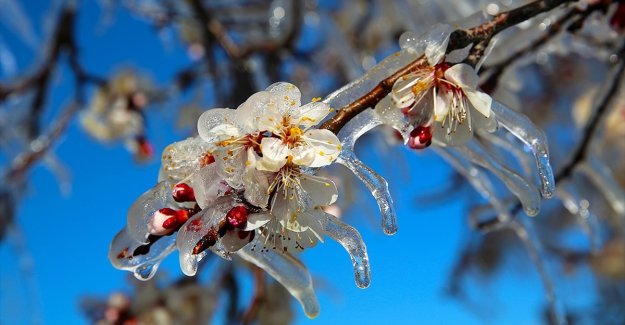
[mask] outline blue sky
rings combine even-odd
[[[442,160],[430,152],[418,155],[401,150],[392,150],[388,153],[368,152],[363,157],[393,183],[392,190],[398,206],[400,229],[396,236],[388,237],[381,231],[374,201],[367,197],[361,198],[359,206],[350,210],[349,221],[360,229],[369,249],[373,280],[370,288],[363,290],[355,286],[348,256],[339,245],[330,241],[303,254],[303,259],[317,280],[322,314],[314,321],[307,320],[297,306],[297,320],[299,324],[378,323],[440,324],[445,323],[477,324],[481,323],[536,324],[544,301],[540,284],[534,270],[525,256],[517,257],[528,266],[520,271],[506,270],[493,279],[476,283],[483,288],[476,292],[488,310],[488,320],[477,316],[461,304],[444,296],[445,283],[458,251],[464,243],[468,232],[465,216],[467,190],[439,207],[419,206],[415,203],[415,195],[443,188],[452,173]],[[136,166],[122,145],[104,145],[89,138],[74,120],[55,153],[71,172],[71,192],[64,196],[54,175],[45,166],[36,166],[30,175],[31,183],[18,209],[18,224],[23,237],[0,244],[0,324],[22,324],[40,316],[45,324],[81,324],[86,322],[78,308],[79,297],[87,295],[105,295],[113,291],[128,289],[127,273],[114,269],[107,260],[108,243],[124,224],[127,209],[136,198],[156,182],[158,161]],[[115,21],[110,27],[102,28],[101,12],[95,2],[86,1],[78,16],[78,40],[83,65],[96,74],[108,76],[123,67],[136,67],[162,84],[171,79],[174,73],[189,62],[184,50],[177,45],[169,49],[165,48],[152,27],[122,11],[115,11]],[[174,115],[176,104],[168,104],[150,115],[149,134],[158,153],[169,143],[186,137],[183,133],[174,131],[168,123]],[[37,61],[37,55],[5,26],[0,24],[0,34],[15,54],[19,71],[29,71]],[[46,114],[50,119],[71,97],[71,74],[64,68],[57,76]],[[23,3],[39,39],[46,35],[43,20],[49,6],[35,0]],[[160,271],[178,277],[177,257],[171,256]],[[15,242],[24,240],[28,255],[15,253]],[[401,168],[388,161],[381,161],[381,156],[402,159]],[[30,277],[21,273],[23,267],[33,271]]]

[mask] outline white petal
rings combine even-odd
[[[312,200],[314,206],[325,206],[333,204],[337,200],[338,196],[338,191],[336,185],[330,180],[326,178],[310,175],[300,175],[300,182],[303,189],[306,193]]]
[[[479,78],[476,73],[474,69],[470,66],[464,63],[460,63],[453,66],[446,70],[444,74],[445,78],[446,79],[459,86],[464,89],[467,88],[473,90],[477,88],[479,82]]]
[[[320,101],[316,102],[312,102],[300,107],[293,108],[290,112],[290,116],[292,117],[294,125],[298,125],[306,129],[318,124],[330,113],[330,106],[323,102]]]
[[[473,134],[472,128],[470,129],[468,121],[463,122],[465,123],[458,124],[454,131],[448,132],[448,128],[447,123],[444,128],[440,123],[435,123],[433,126],[433,138],[436,140],[441,142],[446,145],[451,146],[459,146],[464,144],[472,138]]]
[[[276,95],[266,91],[262,91],[256,93],[249,97],[245,103],[242,111],[237,115],[249,114],[250,118],[244,120],[248,120],[252,130],[257,131],[268,131],[277,133],[281,127],[282,117],[287,113],[280,109]]]
[[[198,120],[198,133],[203,140],[209,143],[213,143],[224,140],[233,135],[236,129],[236,136],[238,136],[238,129],[236,128],[235,117],[235,110],[220,108],[214,108],[216,109],[211,109],[203,113]]]
[[[200,137],[191,138],[171,144],[164,149],[162,154],[161,167],[159,175],[159,181],[167,180],[175,182],[179,182],[188,177],[196,171],[206,163],[206,156],[210,153],[211,146]]]
[[[442,122],[446,117],[449,111],[450,107],[449,100],[446,91],[439,92],[435,87],[433,91],[434,93],[434,119],[438,122]]]
[[[292,162],[300,166],[310,166],[315,159],[315,155],[316,153],[313,146],[305,145],[301,145],[291,149],[291,153],[293,158]]]
[[[251,238],[252,232],[246,233],[242,233],[241,230],[236,229],[234,230],[228,230],[226,234],[221,238],[221,242],[225,249],[229,252],[235,252],[237,251],[249,243]]]
[[[268,190],[269,186],[269,181],[265,173],[256,169],[257,162],[256,159],[256,155],[253,149],[249,147],[247,157],[248,155],[247,165],[243,177],[243,182],[245,190],[244,195],[245,199],[251,204],[264,209],[268,204],[269,196]]]
[[[306,132],[303,137],[307,145],[311,147],[315,154],[315,159],[308,167],[322,167],[331,164],[337,157],[339,155],[342,148],[338,137],[330,131],[325,129],[313,129]]]
[[[270,221],[271,221],[272,217],[269,213],[254,213],[248,215],[246,227],[242,230],[244,230],[248,231],[256,229],[266,224]]]
[[[278,106],[282,113],[287,113],[291,109],[300,107],[301,103],[301,93],[299,89],[294,85],[286,82],[277,82],[267,87],[266,91],[267,91],[275,95],[278,103]]]
[[[476,91],[468,89],[463,89],[464,92],[467,98],[474,108],[479,112],[485,117],[487,118],[490,116],[491,110],[492,98],[488,95],[480,91]]]
[[[259,170],[263,170],[276,172],[286,164],[287,158],[291,153],[289,149],[280,139],[274,138],[263,138],[261,142],[261,149],[263,156],[258,162],[257,167]]]

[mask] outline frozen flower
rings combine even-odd
[[[403,77],[394,84],[391,94],[393,105],[401,111],[414,127],[414,134],[410,135],[409,142],[413,143],[412,147],[418,148],[427,146],[429,142],[428,135],[444,144],[454,146],[466,143],[472,136],[475,129],[480,129],[492,132],[498,126],[491,108],[492,100],[490,96],[477,90],[478,82],[478,76],[474,69],[468,65],[463,63],[452,65],[443,62],[432,66],[425,67],[417,72]],[[423,130],[432,127],[431,131]]]
[[[224,171],[228,174],[240,175],[247,162],[245,152],[251,147],[261,158],[256,166],[258,170],[277,172],[287,161],[299,166],[312,167],[320,167],[328,165],[336,159],[341,148],[337,137],[330,130],[310,129],[321,122],[331,111],[329,105],[318,101],[300,107],[301,94],[297,86],[282,82],[269,86],[266,90],[254,94],[236,110],[220,109],[212,109],[202,114],[198,122],[198,132],[205,141],[214,145],[216,149],[215,156],[219,164],[225,164]]]

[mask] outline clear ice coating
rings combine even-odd
[[[540,209],[540,194],[536,188],[525,180],[525,179],[514,171],[506,167],[497,159],[486,151],[480,143],[474,139],[468,142],[466,146],[460,146],[455,149],[464,154],[473,162],[489,170],[502,181],[511,192],[520,200],[527,215],[532,216],[537,215]]]
[[[329,214],[325,214],[324,220],[322,221],[324,230],[327,235],[341,244],[346,249],[350,256],[352,261],[356,283],[359,288],[367,288],[370,284],[370,272],[369,261],[366,246],[359,232],[353,227],[344,223],[339,219]]]
[[[518,218],[509,223],[510,229],[514,231],[518,238],[522,241],[528,252],[532,261],[533,262],[542,281],[551,316],[551,321],[555,324],[562,325],[567,324],[566,313],[563,305],[559,298],[561,296],[556,293],[556,287],[545,262],[545,258],[540,239],[535,230],[532,223],[533,220],[528,218]]]
[[[387,181],[382,177],[376,173],[357,158],[354,152],[354,145],[358,138],[375,127],[383,124],[371,109],[368,109],[363,112],[354,118],[342,128],[338,135],[342,145],[342,150],[336,162],[347,167],[351,171],[362,181],[375,198],[382,214],[382,226],[385,233],[391,235],[397,232],[397,219]]]
[[[167,180],[174,182],[179,182],[193,174],[200,166],[203,158],[210,150],[210,144],[198,137],[194,137],[181,141],[173,143],[166,147],[163,151],[161,159],[161,168],[159,174],[159,181]]]
[[[127,233],[130,237],[139,242],[145,243],[149,234],[147,225],[155,212],[162,208],[170,208],[174,206],[175,202],[172,197],[172,189],[175,184],[169,181],[162,181],[139,197],[132,205],[129,210],[127,216],[127,222],[126,227]]]
[[[123,270],[131,271],[137,279],[144,281],[151,279],[156,272],[161,261],[175,249],[175,236],[163,236],[154,241],[149,245],[137,241],[130,237],[126,229],[122,229],[114,238],[110,246],[108,257],[114,267]]]
[[[318,301],[314,291],[312,279],[306,267],[288,253],[283,253],[277,252],[271,249],[260,249],[265,245],[259,241],[260,235],[249,244],[235,253],[245,260],[256,265],[264,270],[285,287],[289,293],[299,301],[306,315],[310,318],[316,317],[319,313],[320,309]]]
[[[192,276],[196,274],[199,262],[205,257],[208,251],[204,251],[198,254],[192,254],[196,245],[211,229],[216,233],[218,232],[219,222],[225,217],[225,213],[220,209],[206,208],[189,219],[179,230],[176,237],[176,243],[179,253],[179,261],[181,269],[185,275]],[[217,252],[217,255],[224,257],[228,255],[223,252]],[[219,246],[211,245],[211,250],[219,250]],[[229,200],[232,206],[232,200]]]
[[[511,109],[496,101],[492,101],[491,110],[495,113],[500,124],[519,139],[529,146],[535,157],[541,184],[541,195],[546,198],[551,198],[555,191],[555,184],[553,172],[549,161],[548,144],[544,132],[537,127],[530,121],[528,117]]]
[[[598,159],[596,157],[590,156],[583,161],[578,167],[579,171],[586,175],[593,184],[604,196],[612,208],[621,218],[625,218],[625,192],[618,184],[610,168]]]
[[[478,193],[488,201],[497,213],[499,222],[502,224],[508,222],[511,218],[509,212],[504,203],[497,195],[496,191],[486,174],[476,166],[461,155],[453,148],[449,147],[434,147],[434,149],[464,177]],[[479,220],[471,219],[471,225],[475,228],[479,224]]]
[[[533,164],[531,156],[527,155],[525,150],[516,142],[517,140],[509,133],[504,134],[500,136],[494,133],[491,137],[487,134],[480,136],[480,140],[482,140],[492,145],[493,149],[496,147],[500,148],[504,151],[512,154],[514,158],[520,165],[524,175],[528,176],[532,175],[533,170],[532,168]],[[482,135],[482,133],[478,131],[478,135]]]
[[[582,197],[578,190],[576,185],[567,179],[565,182],[559,182],[556,193],[562,202],[564,207],[574,216],[584,232],[589,239],[592,252],[598,252],[601,246],[599,233],[600,229],[596,218],[589,210],[590,205],[589,201]]]

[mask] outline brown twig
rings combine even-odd
[[[464,48],[471,44],[476,44],[482,41],[488,40],[505,29],[550,10],[562,4],[574,1],[572,0],[538,0],[521,7],[498,14],[489,21],[478,26],[468,29],[459,29],[451,33],[447,49],[447,53],[455,50]],[[383,80],[369,92],[351,103],[339,109],[335,115],[319,127],[336,133],[351,119],[368,108],[373,107],[390,92],[393,85],[399,78],[418,69],[427,64],[425,57],[421,56],[389,77]]]
[[[249,305],[247,309],[242,316],[241,323],[245,325],[251,324],[256,319],[258,311],[261,305],[265,300],[266,289],[265,276],[265,272],[260,268],[256,266],[252,265],[252,268],[254,273],[255,285],[255,289],[254,294]]]
[[[555,37],[559,35],[560,31],[572,20],[577,17],[566,29],[570,32],[575,31],[585,20],[591,13],[597,10],[603,9],[607,6],[605,2],[600,2],[592,5],[583,10],[581,10],[576,7],[570,9],[549,26],[542,36],[533,41],[529,45],[514,52],[505,59],[495,64],[483,68],[482,73],[488,72],[488,77],[479,85],[483,90],[490,93],[497,88],[500,78],[504,71],[516,61],[530,53],[532,53],[543,46]],[[576,29],[572,27],[577,26]]]
[[[589,148],[598,128],[602,118],[611,106],[612,101],[615,99],[615,95],[619,89],[623,80],[625,73],[625,62],[623,62],[625,54],[625,41],[618,52],[621,63],[616,72],[615,76],[611,81],[605,94],[602,98],[593,114],[583,130],[581,141],[574,152],[571,159],[556,175],[555,179],[557,183],[570,176],[578,165],[585,160]]]

